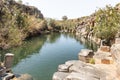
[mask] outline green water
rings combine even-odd
[[[72,60],[77,60],[78,58],[78,54],[80,50],[84,48],[88,48],[96,50],[96,45],[88,41],[81,39],[77,38],[72,34],[67,34],[51,33],[53,34],[44,35],[36,37],[26,41],[25,42],[23,45],[9,50],[4,51],[0,51],[3,57],[5,53],[10,52],[15,54],[14,64],[12,69],[14,73],[22,74],[27,73],[33,76],[34,80],[52,80],[52,76],[55,71],[57,71],[57,68],[59,64],[63,64],[65,61]]]

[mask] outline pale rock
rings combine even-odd
[[[71,66],[77,61],[79,60],[71,60],[64,63],[68,66]]]
[[[58,71],[63,72],[68,72],[69,70],[69,66],[65,65],[66,64],[62,64],[58,66]]]
[[[111,53],[114,60],[118,63],[120,63],[120,44],[113,44],[111,48]]]
[[[99,78],[88,76],[90,75],[87,75],[84,73],[73,72],[64,79],[66,80],[101,80]]]
[[[115,44],[120,44],[120,38],[115,38]]]
[[[59,72],[55,72],[53,75],[53,79],[51,80],[63,80],[71,73]]]
[[[82,49],[78,55],[79,60],[83,61],[84,62],[88,63],[91,58],[93,58],[94,52],[93,54],[93,50],[86,49]]]
[[[111,58],[111,53],[109,52],[97,51],[93,57],[95,61],[95,64],[113,64],[114,62],[112,56]]]

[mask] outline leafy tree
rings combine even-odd
[[[67,16],[63,16],[62,18],[64,21],[68,19],[68,17]]]
[[[116,9],[110,6],[105,6],[107,7],[103,9],[99,9],[97,13],[96,14],[96,20],[95,18],[96,23],[94,29],[94,35],[99,38],[103,39],[107,39],[106,40],[109,45],[110,41],[110,40],[114,39],[117,32],[118,32],[120,25],[120,12]]]

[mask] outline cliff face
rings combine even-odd
[[[21,10],[22,13],[26,13],[32,16],[32,15],[36,17],[36,18],[40,18],[43,19],[44,18],[43,15],[40,10],[39,11],[36,7],[32,6],[29,6],[16,2],[13,0],[1,0],[0,3],[1,3],[0,6],[4,6],[4,5],[10,9],[11,11],[12,9],[11,8],[12,6],[16,6],[19,10]]]

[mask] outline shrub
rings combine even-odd
[[[92,58],[90,58],[89,61],[90,62],[88,63],[95,64],[95,60]]]

